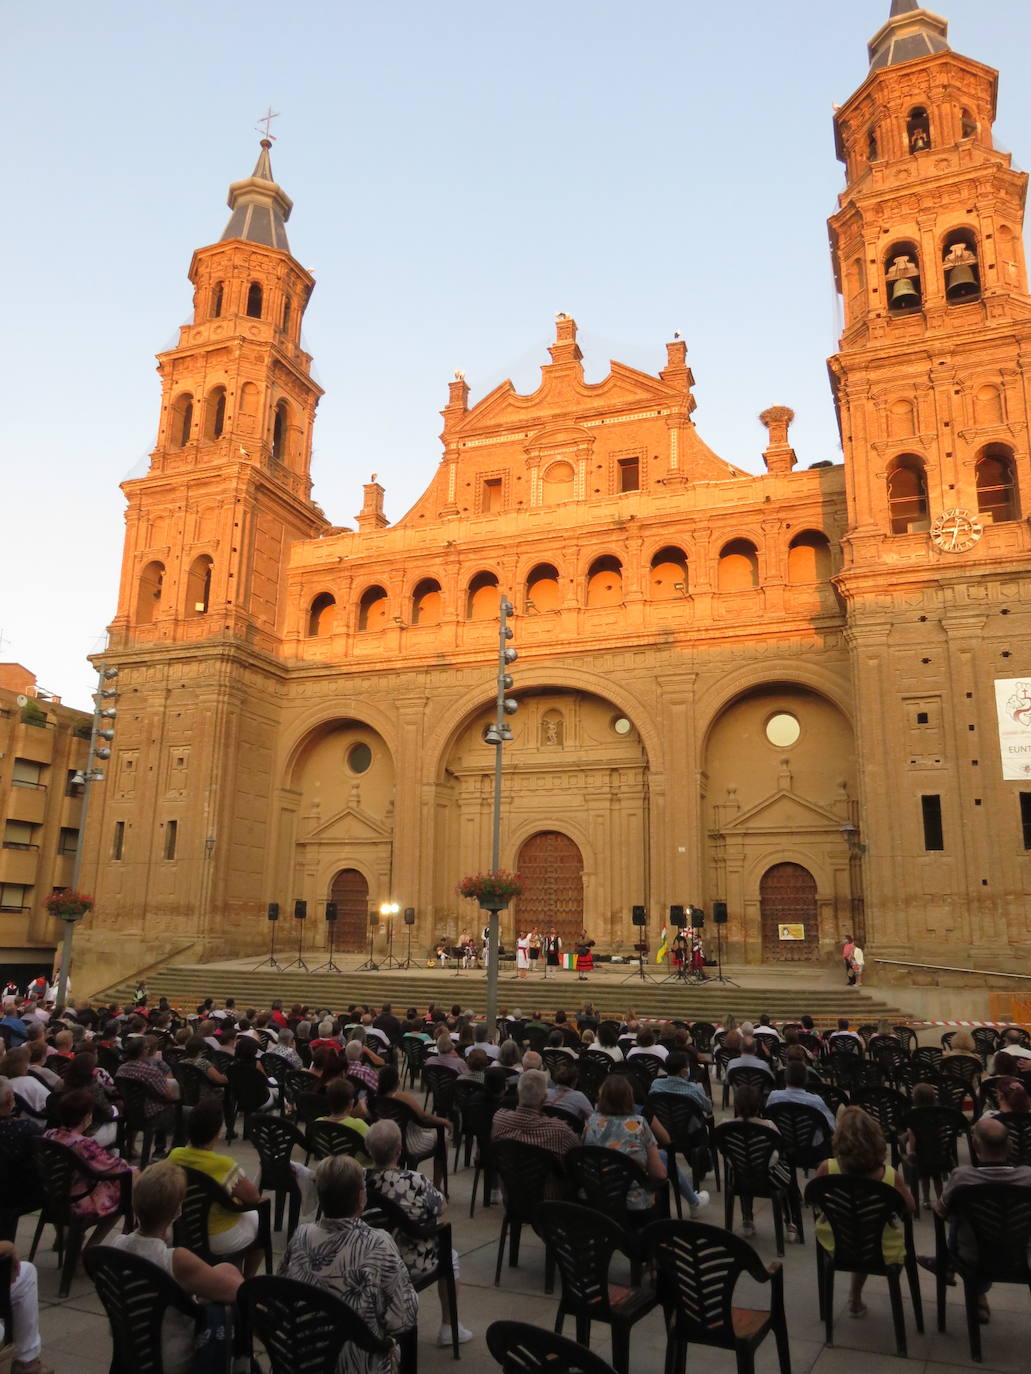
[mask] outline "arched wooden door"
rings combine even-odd
[[[810,961],[818,957],[819,939],[816,880],[811,873],[801,865],[786,862],[774,865],[765,872],[760,883],[760,904],[763,956],[765,961],[788,962]]]
[[[583,860],[578,845],[564,833],[553,831],[541,831],[533,835],[523,844],[518,857],[517,870],[523,882],[523,891],[516,904],[515,924],[522,928],[545,932],[554,926],[568,951],[583,927]]]
[[[354,869],[343,869],[334,876],[328,898],[338,904],[338,915],[334,943],[338,950],[360,950],[365,948],[368,937],[369,893],[368,883],[364,875]]]

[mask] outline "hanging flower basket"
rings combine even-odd
[[[518,875],[501,870],[494,873],[477,874],[466,877],[458,885],[456,890],[459,895],[476,900],[482,909],[496,911],[505,909],[512,898],[521,894],[523,887]]]
[[[82,919],[92,907],[94,900],[92,896],[69,889],[53,893],[44,903],[46,911],[52,916],[67,921],[77,921]]]

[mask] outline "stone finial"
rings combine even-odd
[[[785,406],[773,406],[761,413],[759,418],[769,431],[769,443],[763,454],[768,473],[788,473],[796,464],[797,458],[788,441],[788,430],[795,417],[794,411]]]
[[[381,529],[387,526],[389,522],[383,511],[384,487],[376,481],[376,474],[372,474],[372,479],[363,486],[364,499],[362,508],[356,519],[360,531]]]
[[[577,326],[575,320],[563,311],[556,314],[556,341],[548,350],[551,356],[552,365],[577,364],[582,361],[582,353],[577,344]]]
[[[469,388],[463,370],[458,369],[449,383],[449,392],[447,405],[440,413],[444,422],[443,439],[447,439],[468,413]]]

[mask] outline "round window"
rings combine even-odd
[[[768,741],[777,748],[786,748],[794,745],[800,737],[801,727],[797,718],[789,712],[777,712],[768,719],[765,726],[765,734]]]
[[[613,729],[619,736],[626,736],[632,731],[632,724],[630,720],[625,717],[617,717],[612,724]]]
[[[370,746],[364,742],[360,742],[353,745],[347,753],[347,766],[354,774],[362,774],[368,770],[372,761],[372,752]]]

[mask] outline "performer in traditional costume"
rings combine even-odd
[[[576,945],[576,972],[580,981],[587,981],[587,976],[594,968],[593,959],[591,951],[595,944],[584,928],[581,932]]]
[[[561,954],[562,942],[553,926],[545,939],[545,947],[546,965],[550,968],[561,968]]]
[[[516,943],[516,962],[518,978],[523,979],[527,977],[529,966],[530,937],[525,931],[518,936]]]
[[[540,965],[540,960],[542,940],[541,937],[537,931],[530,931],[528,938],[528,950],[530,971],[536,971]]]
[[[693,942],[691,957],[691,971],[699,981],[706,981],[707,977],[704,972],[705,962],[703,945],[701,937],[696,935]]]

